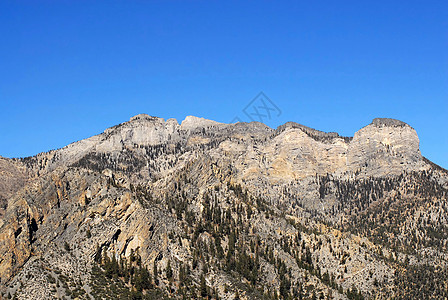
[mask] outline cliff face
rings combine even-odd
[[[242,160],[243,164],[239,168],[240,172],[247,173],[244,163],[265,161],[264,166],[259,164],[258,170],[266,174],[284,173],[287,178],[301,178],[316,174],[341,173],[360,171],[367,176],[374,175],[382,176],[389,173],[398,174],[404,170],[414,170],[424,167],[419,149],[419,139],[414,129],[401,121],[389,119],[376,119],[369,125],[356,132],[353,138],[342,137],[335,133],[326,133],[292,122],[286,123],[274,131],[263,124],[251,123],[224,124],[196,117],[187,117],[180,126],[175,119],[166,120],[142,114],[134,117],[129,121],[108,129],[104,133],[69,145],[61,149],[41,154],[29,159],[34,162],[31,167],[52,171],[59,166],[69,166],[90,153],[117,153],[135,146],[145,147],[160,145],[204,145],[216,142],[217,146],[213,151],[237,153],[238,157],[234,163]],[[242,144],[240,138],[245,138]]]
[[[290,121],[274,130],[261,123],[224,124],[196,117],[188,117],[180,124],[174,119],[166,120],[142,114],[90,138],[69,145],[61,149],[18,160],[0,159],[0,196],[7,200],[0,223],[0,275],[3,292],[31,298],[42,298],[74,292],[73,288],[56,285],[51,278],[73,282],[82,299],[102,295],[95,284],[95,278],[108,271],[103,261],[94,258],[104,253],[127,265],[137,252],[141,264],[159,279],[141,293],[149,297],[151,291],[174,297],[188,292],[192,298],[203,276],[208,289],[223,298],[233,299],[237,290],[241,297],[258,298],[264,293],[294,296],[299,290],[318,291],[336,298],[351,297],[352,285],[365,296],[374,295],[385,296],[399,287],[415,271],[404,266],[406,259],[419,266],[417,259],[429,248],[438,255],[424,261],[428,266],[446,268],[446,213],[447,173],[423,158],[419,150],[419,139],[414,129],[401,121],[377,118],[350,138],[319,131]],[[136,280],[128,277],[127,268],[114,275],[123,285],[122,293],[131,290]],[[440,234],[423,238],[424,234],[435,228]],[[394,258],[390,261],[377,254],[379,250]],[[240,260],[252,261],[247,267],[239,266]],[[384,216],[389,210],[394,216]],[[174,275],[167,271],[168,263]],[[184,274],[186,265],[191,271]]]
[[[352,170],[358,168],[365,168],[368,174],[379,176],[390,174],[399,174],[404,170],[415,170],[422,166],[422,158],[419,148],[419,140],[416,131],[408,125],[398,120],[386,119],[374,119],[374,121],[369,125],[356,132],[353,139],[350,143],[347,161]]]
[[[0,157],[0,217],[2,217],[7,207],[8,199],[24,186],[28,178],[27,170],[24,166],[18,163],[6,158]]]

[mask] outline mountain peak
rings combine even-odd
[[[419,139],[415,129],[410,126],[406,123],[399,120],[387,118],[375,118],[372,123],[364,127],[355,133],[353,140],[350,143],[348,158],[349,165],[361,167],[367,164],[374,175],[379,175],[385,172],[392,173],[398,173],[405,169],[418,169],[421,165],[422,157],[419,148]]]
[[[315,129],[295,122],[288,122],[282,125],[281,125],[277,128],[277,132],[280,132],[285,130],[289,128],[297,128],[299,129],[309,136],[317,141],[324,141],[331,140],[335,138],[340,137],[338,133],[334,132],[326,132],[318,130]]]
[[[165,119],[161,118],[142,113],[134,116],[130,118],[130,122],[141,120],[146,120],[150,121],[159,120],[163,120]]]
[[[186,130],[190,130],[194,129],[198,127],[206,127],[220,125],[225,124],[219,122],[207,119],[200,117],[192,116],[188,116],[182,121],[181,126],[181,128]]]
[[[0,158],[0,298],[39,299],[83,295],[87,298],[126,298],[146,285],[145,296],[159,295],[162,299],[169,283],[170,296],[178,300],[186,290],[192,298],[200,298],[195,282],[201,282],[202,290],[211,291],[222,299],[232,299],[238,293],[249,299],[262,299],[264,290],[277,295],[278,286],[304,285],[303,291],[320,290],[326,298],[347,299],[337,291],[344,290],[348,296],[353,289],[378,298],[394,297],[410,299],[418,296],[393,294],[389,291],[405,291],[409,281],[416,282],[431,273],[442,278],[430,283],[433,290],[446,288],[446,237],[434,233],[446,227],[448,174],[420,156],[418,138],[414,129],[399,120],[378,119],[356,132],[353,138],[340,137],[337,133],[319,131],[291,121],[275,130],[259,122],[227,124],[192,116],[185,117],[181,125],[174,119],[166,119],[140,114],[93,137],[73,143],[61,149],[18,160]],[[210,268],[203,272],[182,272],[197,263],[196,270],[204,270],[205,256],[209,258]],[[282,299],[295,297],[288,288],[282,289]],[[439,297],[431,290],[420,298]],[[415,295],[421,295],[421,285],[416,284]],[[323,270],[327,276],[309,276]],[[132,276],[141,279],[138,286]],[[140,273],[130,273],[138,267]],[[424,255],[425,267],[420,263]],[[422,274],[418,270],[430,270]]]

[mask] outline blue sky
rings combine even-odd
[[[0,155],[8,157],[26,156],[56,148],[101,132],[108,127],[126,121],[135,114],[144,113],[165,118],[174,117],[180,121],[189,114],[229,123],[237,116],[244,121],[249,120],[242,111],[261,90],[282,111],[263,121],[272,128],[291,120],[323,131],[336,131],[342,135],[351,136],[375,117],[389,117],[403,120],[415,128],[419,135],[422,154],[448,169],[448,1],[141,1],[0,1]]]

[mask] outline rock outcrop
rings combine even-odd
[[[7,207],[8,203],[8,199],[13,195],[26,184],[28,178],[28,174],[26,168],[20,163],[14,160],[9,159],[0,157],[0,218],[2,217]]]
[[[359,168],[367,170],[367,174],[372,175],[398,174],[405,170],[415,170],[423,166],[422,160],[422,156],[419,149],[419,139],[415,130],[406,123],[392,119],[374,119],[372,123],[355,133],[354,137],[348,149],[348,164],[352,170]]]
[[[47,298],[74,295],[83,299],[117,297],[119,293],[138,292],[141,297],[153,295],[181,298],[182,294],[192,298],[201,294],[233,300],[237,292],[241,298],[256,299],[264,297],[312,297],[313,292],[337,299],[357,297],[410,297],[419,288],[403,289],[403,284],[422,274],[421,261],[438,271],[425,276],[431,280],[431,286],[442,286],[447,283],[433,274],[446,274],[447,241],[447,172],[422,157],[416,131],[406,123],[391,119],[378,119],[356,132],[353,138],[319,131],[290,121],[274,130],[259,122],[227,124],[190,116],[179,124],[175,119],[164,119],[140,114],[93,137],[73,143],[63,148],[21,159],[0,158],[0,248],[0,292],[23,298]],[[136,272],[145,269],[153,276],[151,287],[136,286]]]

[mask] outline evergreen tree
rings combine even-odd
[[[171,267],[171,263],[169,259],[167,264],[166,271],[166,275],[169,280],[172,280],[173,276],[173,271]]]
[[[155,259],[154,261],[153,268],[154,284],[157,286],[159,282],[158,281],[158,276],[157,263]]]
[[[207,292],[207,287],[204,275],[202,274],[201,273],[200,282],[200,289],[201,297],[207,297],[208,293]]]

